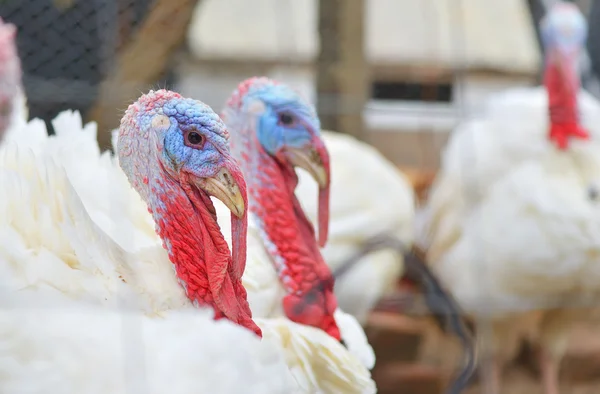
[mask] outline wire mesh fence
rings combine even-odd
[[[185,28],[194,2],[178,1],[168,3],[149,0],[90,1],[8,0],[0,3],[0,16],[18,27],[17,43],[23,70],[23,83],[28,98],[30,115],[45,120],[52,131],[50,120],[62,110],[71,109],[77,110],[100,123],[100,130],[115,127],[118,114],[144,89],[173,83],[169,67],[162,64],[169,61],[171,53],[182,46]],[[172,24],[179,24],[183,20],[184,26],[174,30]],[[140,70],[132,73],[131,68]],[[101,143],[106,146],[106,138]]]
[[[76,109],[86,113],[94,103],[98,95],[100,82],[106,78],[119,50],[125,41],[138,26],[148,11],[151,0],[111,1],[94,1],[11,0],[0,2],[0,16],[18,27],[17,43],[24,73],[23,82],[28,97],[31,116],[49,120],[65,109]]]

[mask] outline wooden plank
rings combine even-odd
[[[432,366],[416,364],[390,363],[381,366],[376,365],[372,375],[377,385],[379,394],[442,394],[448,382],[448,378],[439,369]]]
[[[375,352],[377,359],[377,365],[382,365],[389,362],[413,362],[417,360],[424,330],[423,325],[417,320],[400,314],[388,312],[375,311],[370,313],[368,320],[365,326],[365,332]]]
[[[102,83],[96,103],[88,113],[88,120],[95,120],[98,124],[98,140],[102,148],[110,147],[110,135],[109,131],[117,127],[122,113],[132,101],[139,97],[141,93],[147,91],[164,72],[172,55],[184,41],[188,26],[197,0],[156,0],[149,12],[147,17],[138,30],[123,47],[118,56],[116,63],[106,79]]]
[[[319,0],[319,17],[318,26],[320,42],[320,48],[317,61],[317,106],[323,128],[349,134],[359,139],[364,140],[364,126],[362,112],[369,94],[369,69],[364,49],[364,26],[365,0]]]

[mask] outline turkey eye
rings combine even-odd
[[[289,125],[293,124],[294,120],[294,117],[291,115],[287,113],[281,113],[279,116],[279,122],[284,125]]]
[[[187,136],[187,141],[192,145],[198,145],[203,142],[203,136],[196,132],[189,132]]]

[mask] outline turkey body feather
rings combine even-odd
[[[131,386],[118,373],[103,386],[99,376],[90,378],[98,367],[110,364],[104,371],[114,371],[127,360],[120,332],[123,319],[135,320],[142,333],[143,341],[133,355],[148,361],[132,373],[133,382],[152,375],[148,383],[159,393],[169,382],[170,370],[181,364],[173,361],[179,353],[183,366],[174,376],[186,375],[168,392],[188,392],[212,386],[211,392],[310,393],[375,393],[375,384],[359,361],[334,340],[316,329],[299,325],[284,319],[261,318],[262,302],[252,304],[258,309],[256,322],[264,332],[262,341],[243,328],[227,321],[213,321],[211,314],[193,306],[186,296],[159,238],[156,234],[152,217],[140,197],[130,186],[116,159],[107,152],[101,153],[97,145],[95,124],[83,125],[78,112],[64,111],[52,122],[57,134],[48,138],[43,121],[33,120],[9,131],[0,150],[0,177],[3,185],[0,206],[0,272],[4,273],[1,301],[27,302],[50,309],[55,304],[77,305],[82,311],[40,310],[6,312],[1,317],[7,345],[14,346],[11,357],[28,354],[39,363],[7,366],[11,378],[3,381],[7,388],[23,388],[27,376],[40,376],[39,386],[31,379],[26,380],[35,388],[27,392],[47,392],[47,387],[66,387],[60,392],[87,393],[104,392],[119,393]],[[87,354],[82,343],[96,335],[100,336]],[[50,365],[54,352],[63,352],[64,358]],[[34,322],[47,315],[49,321],[36,329]],[[239,372],[240,379],[232,379],[232,370],[247,371],[248,377]],[[67,329],[59,330],[60,322],[73,322]],[[219,384],[212,382],[227,373],[229,377]],[[340,351],[328,352],[331,347],[340,346]],[[165,367],[163,375],[153,371]],[[97,328],[86,331],[87,324]]]

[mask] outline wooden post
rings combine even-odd
[[[319,19],[318,26],[320,41],[320,50],[317,61],[317,107],[321,120],[323,129],[350,134],[364,140],[364,125],[362,113],[369,94],[370,84],[369,69],[364,46],[365,0],[319,0]]]
[[[98,122],[98,138],[101,148],[110,147],[110,135],[109,131],[117,127],[122,114],[129,104],[146,91],[159,79],[165,70],[172,55],[184,40],[191,17],[197,0],[156,0],[143,23],[138,30],[121,49],[117,57],[116,63],[106,79],[102,83],[97,101],[88,114],[88,119]]]

